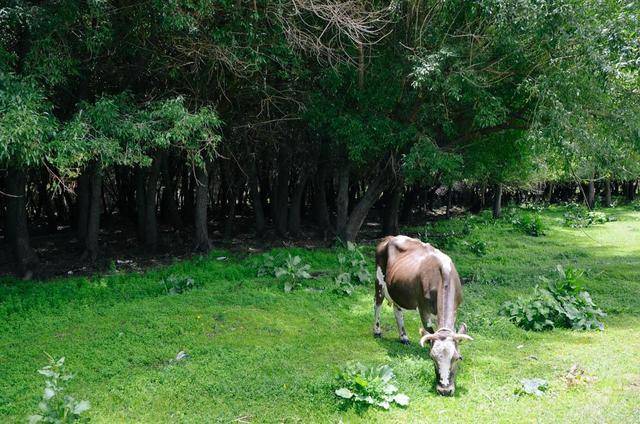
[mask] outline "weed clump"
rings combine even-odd
[[[528,235],[536,237],[545,235],[547,229],[542,218],[539,214],[533,214],[527,213],[513,218],[512,223],[515,228],[519,230]]]
[[[582,272],[572,269],[564,270],[561,266],[557,266],[559,277],[555,282],[547,282],[547,289],[536,286],[533,296],[528,298],[520,298],[513,302],[507,302],[502,306],[500,313],[506,316],[517,325],[527,330],[541,331],[550,330],[556,327],[568,328],[577,330],[604,329],[604,325],[599,319],[607,315],[596,306],[588,292],[582,288]]]
[[[567,210],[563,215],[564,225],[573,228],[585,228],[597,224],[601,224],[615,220],[615,218],[607,215],[603,212],[597,211],[590,211],[582,205],[572,203],[567,206]]]
[[[346,252],[338,254],[339,269],[338,274],[334,280],[339,291],[347,295],[351,295],[355,285],[361,285],[371,281],[371,274],[367,266],[367,262],[360,247],[353,243],[348,242]]]
[[[39,413],[29,416],[28,420],[30,424],[35,423],[72,423],[80,420],[83,413],[90,409],[90,403],[86,400],[77,401],[73,396],[64,394],[67,382],[74,378],[73,374],[67,372],[65,368],[65,358],[63,357],[57,360],[48,355],[49,364],[37,371],[45,377],[45,386],[41,401],[38,405]]]
[[[360,363],[350,363],[339,373],[337,377],[339,388],[335,390],[335,394],[339,397],[348,401],[365,406],[376,406],[388,410],[393,403],[402,406],[406,406],[409,402],[409,397],[403,393],[398,393],[398,389],[395,384],[395,376],[392,369],[388,365],[384,365],[373,367],[366,366]]]

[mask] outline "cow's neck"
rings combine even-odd
[[[437,302],[437,319],[438,329],[446,328],[455,331],[456,310],[455,299],[456,295],[455,290],[455,285],[452,284],[450,276],[441,281],[438,291]]]

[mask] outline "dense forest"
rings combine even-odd
[[[63,233],[79,240],[78,258],[89,263],[101,257],[101,228],[135,228],[139,245],[153,253],[164,243],[159,227],[188,232],[194,251],[210,250],[213,226],[223,239],[251,229],[258,237],[284,239],[312,233],[326,240],[354,241],[366,220],[377,220],[380,234],[397,234],[401,223],[432,208],[460,206],[476,211],[491,205],[496,218],[506,200],[577,201],[610,205],[615,194],[633,201],[640,176],[640,3],[629,0],[482,0],[478,1],[262,0],[4,1],[0,7],[0,214],[2,242],[18,273],[29,278],[39,263],[30,235]]]

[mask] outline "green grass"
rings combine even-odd
[[[471,234],[464,238],[486,241],[488,254],[479,258],[462,243],[455,243],[449,252],[463,276],[476,275],[475,282],[466,285],[458,322],[466,321],[475,340],[462,346],[463,360],[454,398],[439,397],[433,389],[433,367],[426,352],[416,344],[419,325],[417,313],[405,313],[411,346],[399,344],[391,307],[384,307],[382,340],[371,337],[373,283],[344,298],[330,290],[338,265],[336,251],[289,249],[289,253],[300,255],[318,277],[304,282],[304,288],[285,295],[280,281],[256,277],[257,256],[240,259],[227,251],[139,274],[121,274],[40,282],[19,282],[6,279],[0,284],[0,422],[22,422],[36,410],[44,382],[36,370],[46,363],[45,353],[66,357],[69,370],[77,374],[68,391],[93,404],[88,415],[93,422],[324,422],[580,422],[640,422],[640,213],[622,207],[612,212],[619,220],[581,230],[562,227],[562,209],[553,208],[542,213],[550,229],[545,237],[531,237],[518,232],[506,219],[494,224],[486,215],[470,220]],[[575,332],[563,330],[535,334],[519,329],[496,314],[502,302],[530,293],[541,275],[553,276],[556,264],[585,269],[593,300],[608,313],[604,332]],[[352,359],[367,364],[389,363],[396,373],[399,388],[412,398],[407,409],[394,407],[389,411],[345,407],[333,394],[336,370]],[[191,277],[203,286],[180,295],[168,296],[159,280],[173,274]],[[547,378],[550,388],[544,397],[513,397],[520,378]],[[562,377],[577,362],[598,380],[584,387],[568,388]],[[169,361],[184,349],[192,358],[176,364]],[[366,247],[373,271],[373,247]],[[435,227],[461,226],[456,220]],[[220,255],[229,256],[227,261],[215,260]]]

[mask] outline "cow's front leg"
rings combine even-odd
[[[425,330],[431,333],[435,333],[435,327],[436,317],[431,311],[424,307],[420,307],[419,310],[421,321]]]
[[[405,344],[409,344],[409,340],[406,334],[406,333],[404,325],[404,321],[403,312],[401,308],[396,305],[394,305],[394,311],[395,317],[397,324],[401,343]]]

